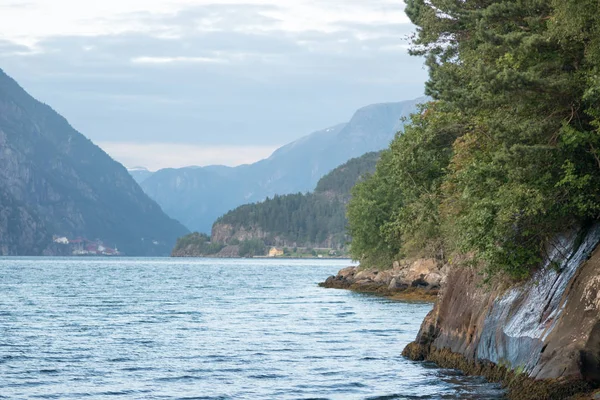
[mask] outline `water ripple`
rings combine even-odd
[[[403,347],[415,337],[422,319],[431,308],[428,304],[394,302],[381,298],[319,288],[316,284],[346,265],[347,261],[331,261],[128,259],[80,259],[0,258],[0,399],[186,399],[307,399],[319,400],[358,399],[498,399],[503,391],[479,378],[468,378],[455,371],[433,368],[431,364],[410,362],[400,356]]]

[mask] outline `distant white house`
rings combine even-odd
[[[54,237],[53,242],[59,244],[65,244],[65,245],[69,244],[69,239],[66,237]]]

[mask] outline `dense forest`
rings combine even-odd
[[[335,248],[342,248],[347,244],[345,207],[350,195],[350,190],[361,178],[373,172],[380,153],[372,152],[351,160],[330,172],[319,181],[314,192],[306,194],[301,193],[274,197],[259,203],[244,205],[224,215],[216,221],[215,225],[229,225],[233,227],[231,238],[235,237],[235,233],[240,230],[260,232],[260,237],[268,245],[275,245],[282,243],[291,246],[321,246]]]
[[[209,236],[203,233],[194,232],[178,239],[172,253],[173,255],[183,253],[193,256],[197,256],[212,255],[217,253],[222,250],[225,246],[221,244],[211,243]]]
[[[306,194],[299,193],[290,195],[276,196],[261,203],[245,205],[234,210],[217,220],[217,224],[227,224],[238,228],[242,227],[253,230],[259,230],[266,233],[264,238],[265,242],[271,245],[275,245],[275,237],[279,237],[281,241],[285,241],[290,245],[303,246],[308,243],[322,243],[332,237],[332,247],[337,247],[345,243],[345,228],[346,222],[344,205],[337,197],[331,198],[316,193]]]
[[[421,255],[449,258],[453,253],[472,254],[474,262],[484,268],[488,275],[505,274],[515,279],[524,279],[539,265],[549,240],[570,227],[583,226],[598,218],[600,210],[600,17],[598,0],[473,0],[457,1],[435,0],[405,0],[407,14],[418,29],[412,40],[411,54],[425,57],[430,74],[425,93],[434,99],[412,118],[412,122],[383,154],[374,174],[354,188],[348,211],[350,233],[353,237],[352,254],[364,264],[383,265],[398,257]]]
[[[352,189],[360,179],[372,174],[382,152],[369,152],[360,157],[354,158],[336,168],[319,180],[314,193],[328,195],[336,197],[345,203],[349,200]]]

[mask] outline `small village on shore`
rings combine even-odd
[[[118,250],[116,245],[112,248],[104,244],[104,243],[101,239],[91,240],[80,237],[70,239],[64,236],[55,236],[53,238],[53,242],[57,245],[64,246],[68,246],[68,249],[66,253],[76,256],[118,256],[122,255]]]

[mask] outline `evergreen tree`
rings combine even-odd
[[[373,171],[380,154],[376,152],[372,152],[351,160],[330,172],[320,180],[314,193],[304,194],[300,193],[269,198],[263,202],[241,206],[220,217],[214,224],[226,224],[233,227],[234,233],[242,228],[246,231],[259,230],[268,234],[264,244],[271,246],[284,244],[291,246],[315,246],[327,243],[332,247],[340,249],[345,247],[349,239],[346,232],[345,206],[350,196],[350,190],[354,184]]]
[[[546,244],[558,233],[572,226],[580,226],[598,218],[600,210],[600,80],[598,72],[600,57],[600,30],[599,4],[598,0],[406,0],[406,12],[417,28],[411,53],[425,57],[431,74],[425,90],[434,99],[420,115],[414,116],[405,136],[396,138],[390,149],[391,156],[382,159],[375,175],[361,186],[372,189],[359,190],[350,204],[350,225],[354,236],[353,253],[360,258],[364,249],[384,248],[388,257],[422,252],[443,256],[449,251],[469,252],[485,264],[489,273],[503,271],[518,279],[525,277],[539,264]],[[382,215],[376,215],[382,204],[392,204]],[[403,199],[390,203],[387,196]],[[384,193],[375,199],[372,190]],[[369,215],[374,226],[367,226]]]

